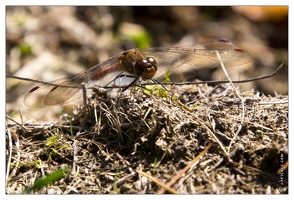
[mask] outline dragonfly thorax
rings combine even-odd
[[[146,57],[142,52],[140,49],[131,49],[133,50],[126,51],[118,58],[119,60],[120,67],[122,70],[127,72],[138,77],[142,77],[143,80],[147,80],[152,78],[155,74],[157,70],[157,63],[155,59],[151,57]]]

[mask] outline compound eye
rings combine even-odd
[[[153,66],[156,66],[157,69],[157,63],[155,59],[151,57],[147,57],[146,59],[148,63],[149,63]]]
[[[135,65],[135,72],[136,72],[135,74],[139,76],[141,76],[144,72],[144,71],[146,68],[147,67],[147,63],[148,63],[146,59],[141,59],[137,61]]]
[[[150,57],[145,58],[147,59],[141,59],[136,62],[135,67],[135,75],[142,77],[143,80],[146,80],[152,78],[155,74],[157,70],[157,63],[154,58]]]

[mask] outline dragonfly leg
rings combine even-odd
[[[118,78],[126,76],[122,74],[124,72],[122,72],[118,75],[103,87],[106,87],[116,80]]]
[[[131,83],[124,88],[122,92],[126,91],[129,87],[135,84],[135,83],[138,79],[139,78],[135,78]]]
[[[151,79],[155,84],[160,85],[167,91],[169,91],[163,84],[155,79],[151,78]]]

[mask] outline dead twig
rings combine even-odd
[[[211,143],[197,156],[182,170],[166,184],[164,185],[168,187],[172,186],[178,179],[179,179],[191,168],[195,165],[196,165],[196,164],[199,160],[210,148],[213,144],[213,142]],[[158,191],[157,194],[163,194],[165,192],[165,188],[164,187]]]
[[[171,188],[165,184],[164,184],[155,178],[150,175],[147,174],[147,173],[137,170],[136,169],[137,173],[138,173],[146,177],[157,184],[158,185],[162,187],[167,191],[173,194],[178,194],[178,192]]]

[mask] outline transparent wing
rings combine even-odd
[[[161,81],[168,70],[171,74],[170,75],[172,81],[185,81],[191,78],[201,69],[208,68],[212,68],[220,66],[220,61],[217,56],[216,51],[220,54],[222,60],[226,67],[235,67],[252,62],[252,58],[250,54],[243,50],[238,48],[233,44],[227,41],[221,40],[199,45],[184,47],[160,48],[153,48],[142,50],[143,53],[147,56],[154,57],[158,64],[158,69],[156,75],[153,77]]]
[[[60,104],[65,104],[76,101],[82,97],[82,82],[88,85],[95,84],[102,86],[106,85],[121,72],[117,63],[117,59],[120,55],[119,53],[108,60],[93,67],[87,70],[72,76],[58,79],[53,81],[36,86],[29,91],[26,95],[24,99],[24,105],[31,107],[41,107]]]
[[[25,105],[31,107],[41,107],[51,105],[61,104],[65,104],[69,101],[72,102],[80,98],[82,90],[81,89],[81,84],[86,78],[86,73],[81,73],[68,78],[63,78],[52,81],[50,84],[46,84],[46,83],[35,87],[30,90],[25,97],[24,102]]]

